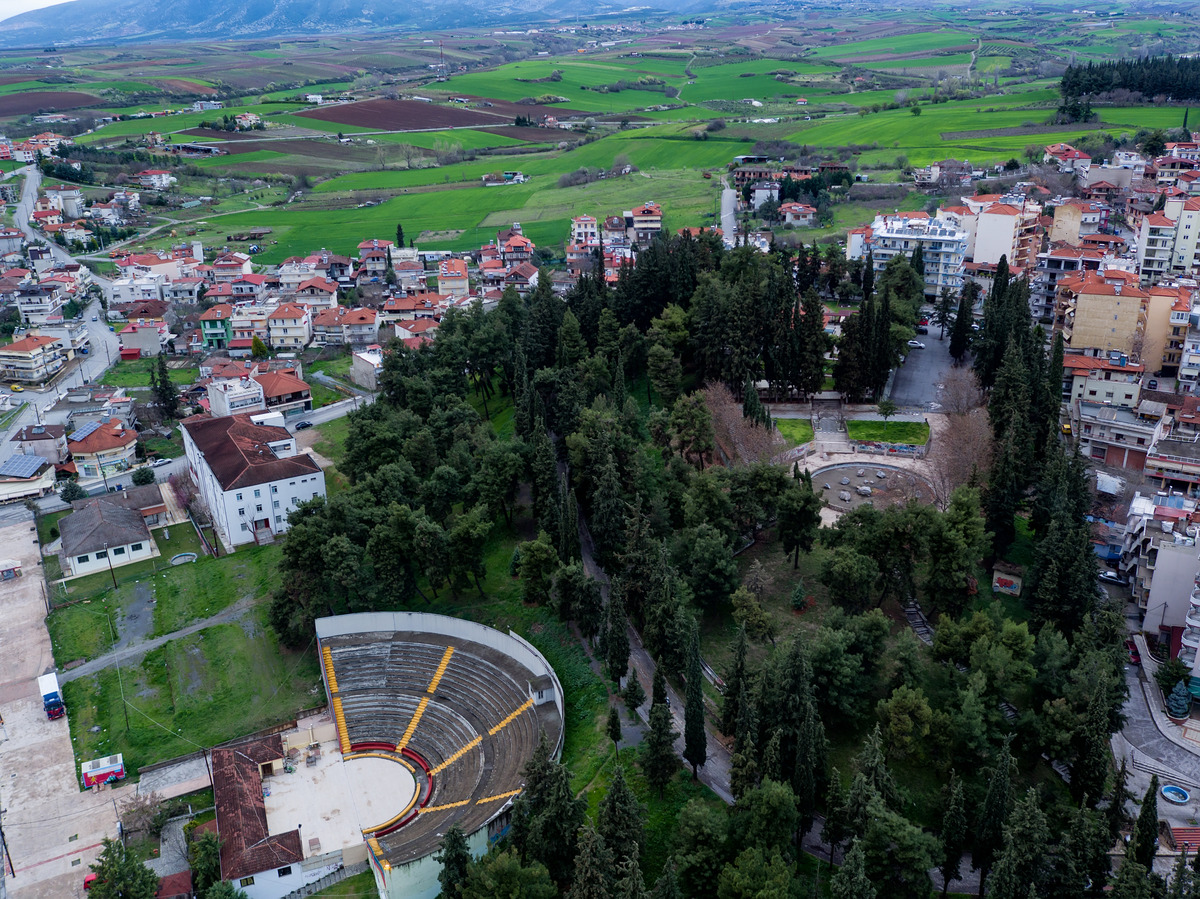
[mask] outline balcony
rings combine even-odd
[[[1185,617],[1185,621],[1188,627],[1195,629],[1200,634],[1200,611],[1193,609]]]
[[[1182,635],[1182,644],[1190,649],[1194,652],[1200,648],[1200,631],[1192,628],[1186,628]]]

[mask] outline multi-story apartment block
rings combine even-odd
[[[1059,244],[1051,246],[1048,251],[1038,254],[1036,270],[1031,282],[1030,301],[1031,315],[1035,320],[1047,323],[1053,321],[1057,292],[1057,281],[1062,276],[1081,271],[1097,271],[1106,256],[1104,250]]]
[[[897,255],[910,256],[920,246],[925,267],[925,291],[927,295],[937,295],[943,287],[956,291],[961,287],[967,242],[967,233],[944,219],[932,219],[923,214],[901,214],[877,216],[870,228],[870,237],[862,243],[864,252],[869,248],[877,271],[882,271],[889,261]]]
[[[1136,285],[1136,277],[1126,272],[1109,269],[1102,272],[1078,272],[1058,278],[1058,299],[1055,312],[1054,331],[1062,333],[1068,351],[1105,355],[1112,351],[1136,357],[1137,329],[1142,303],[1149,294]]]

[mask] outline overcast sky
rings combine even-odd
[[[66,0],[0,0],[0,20],[2,20],[29,10],[55,5]]]

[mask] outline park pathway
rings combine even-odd
[[[229,623],[238,619],[255,606],[258,601],[255,597],[245,597],[219,613],[162,636],[134,641],[86,662],[70,670],[59,672],[59,682],[68,682],[91,675],[124,662],[133,661],[173,640],[181,638],[217,625]]]

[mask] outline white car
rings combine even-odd
[[[908,347],[916,349],[925,349],[925,344],[917,340],[913,339],[908,341],[907,344]]]
[[[172,460],[167,458],[160,458],[155,460],[151,463],[151,467],[156,468],[166,466],[171,464]]]
[[[1099,573],[1098,578],[1103,582],[1119,585],[1125,585],[1125,578],[1111,571],[1106,570]]]

